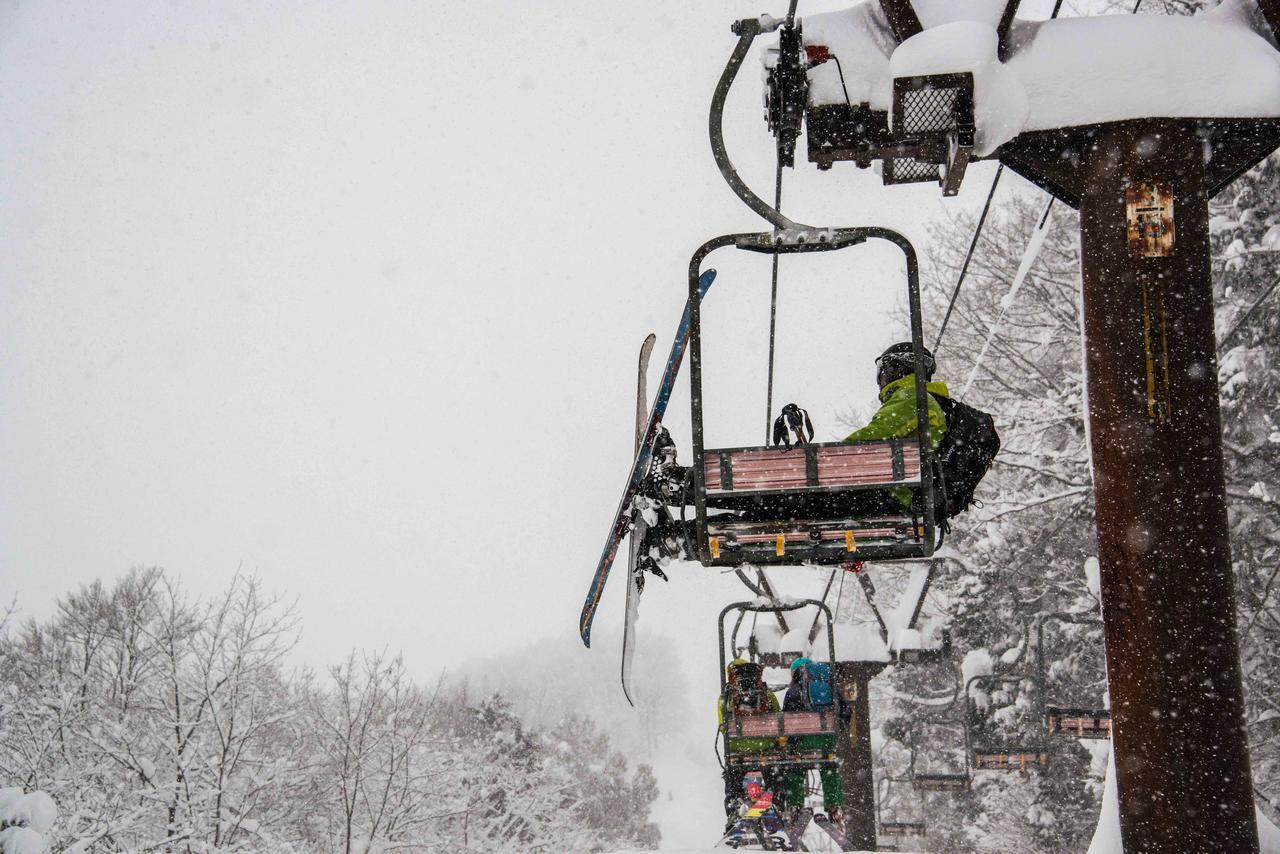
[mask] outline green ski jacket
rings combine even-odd
[[[918,429],[916,406],[914,374],[909,374],[886,385],[880,392],[881,406],[867,425],[846,437],[844,441],[874,440],[912,437]],[[936,450],[947,429],[946,417],[933,395],[950,396],[946,384],[940,381],[930,381],[926,386],[928,393],[927,398],[930,448]],[[901,488],[890,490],[904,507],[909,507],[911,502],[910,490]]]
[[[875,440],[901,438],[914,435],[917,430],[917,422],[914,374],[910,374],[886,385],[880,392],[881,406],[867,425],[846,437],[843,441]],[[930,446],[936,450],[947,428],[945,415],[932,394],[950,397],[945,382],[932,381],[927,384],[927,396]]]

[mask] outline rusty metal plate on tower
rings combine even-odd
[[[1129,247],[1134,254],[1145,257],[1164,257],[1172,254],[1174,247],[1173,195],[1168,185],[1154,182],[1134,182],[1126,188],[1126,215]]]

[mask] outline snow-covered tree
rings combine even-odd
[[[257,579],[238,575],[221,595],[208,600],[190,598],[171,576],[155,569],[132,572],[112,586],[94,582],[61,599],[53,618],[16,627],[0,624],[0,776],[21,786],[8,794],[43,789],[66,817],[48,832],[0,806],[0,846],[34,845],[35,834],[53,850],[92,851],[272,852],[509,851],[595,850],[656,845],[658,833],[647,817],[657,789],[647,767],[628,775],[625,761],[589,719],[567,717],[551,726],[528,727],[501,697],[473,705],[462,688],[439,683],[426,692],[410,678],[400,656],[355,653],[323,675],[287,670],[281,661],[296,640],[297,622],[289,602],[265,593]]]
[[[987,220],[937,354],[940,378],[948,383],[953,395],[995,415],[1004,446],[977,494],[982,504],[956,520],[951,540],[959,559],[948,561],[938,588],[952,610],[952,630],[959,656],[977,652],[995,673],[1013,676],[1037,671],[1037,639],[1044,632],[1045,695],[1059,702],[1088,706],[1101,704],[1104,688],[1101,631],[1097,624],[1061,624],[1045,619],[1053,613],[1097,613],[1097,601],[1086,581],[1085,565],[1095,551],[1091,485],[1085,430],[1080,342],[1080,274],[1076,216],[1063,205],[1054,205],[1055,220],[1037,260],[1016,294],[1008,294],[1030,235],[1045,213],[1045,197],[1006,194]],[[929,796],[930,844],[936,851],[999,847],[1009,850],[1072,851],[1086,844],[1097,814],[1096,784],[1084,749],[1069,741],[1054,747],[1054,760],[1046,772],[981,773],[970,793]],[[926,702],[897,701],[898,727],[917,750],[917,765],[951,771],[962,768],[964,727],[968,710],[963,679],[950,672],[905,668],[893,677],[899,696],[915,696]],[[1024,678],[998,686],[975,684],[976,723],[993,742],[1032,743],[1039,735],[1037,680]],[[927,320],[940,324],[973,233],[974,219],[965,216],[933,228],[925,295]]]
[[[1250,744],[1256,785],[1272,799],[1280,795],[1280,606],[1276,582],[1280,573],[1280,480],[1276,477],[1280,466],[1280,344],[1276,286],[1280,279],[1280,158],[1274,155],[1236,181],[1212,206],[1211,226],[1220,357],[1219,368],[1233,559],[1236,574]]]

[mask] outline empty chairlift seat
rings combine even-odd
[[[985,770],[1024,771],[1047,767],[1050,754],[1037,748],[1004,750],[978,747],[974,749],[973,758],[975,768]]]
[[[1109,710],[1046,706],[1046,722],[1048,736],[1061,735],[1081,738],[1100,739],[1109,738],[1111,734],[1111,715]]]
[[[881,821],[878,830],[881,835],[889,837],[923,837],[927,835],[927,829],[925,823],[920,821]]]
[[[757,447],[706,450],[703,458],[707,543],[712,565],[767,564],[809,562],[831,564],[857,559],[883,559],[925,557],[932,551],[922,514],[905,509],[868,514],[858,510],[860,492],[907,488],[918,498],[922,488],[919,444],[914,437],[900,440],[810,444],[793,448]]]
[[[934,772],[932,773],[913,773],[911,779],[913,787],[919,791],[934,791],[947,792],[962,791],[970,788],[971,779],[967,772]]]

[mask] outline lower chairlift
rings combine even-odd
[[[817,600],[806,599],[776,604],[741,602],[728,605],[721,612],[719,619],[721,666],[721,701],[725,709],[723,733],[725,764],[747,770],[761,770],[771,767],[801,767],[806,768],[837,767],[840,760],[835,756],[838,715],[829,679],[824,702],[814,704],[813,711],[735,713],[730,698],[729,663],[726,659],[725,618],[731,611],[765,613],[779,613],[814,606],[826,616],[827,662],[835,660],[834,641],[830,628],[831,614],[828,606]],[[753,661],[750,665],[763,677],[763,663]],[[829,675],[829,662],[825,668]]]
[[[993,733],[971,692],[973,684],[988,685],[1016,685],[1026,681],[1036,683],[1036,678],[1023,674],[986,674],[971,677],[965,685],[966,711],[966,748],[972,767],[979,770],[1026,771],[1047,767],[1049,760],[1048,748],[1042,736],[1034,736],[1025,738],[1000,736]]]
[[[931,769],[921,770],[917,768],[917,752],[913,747],[911,757],[911,764],[908,776],[913,788],[920,792],[955,792],[967,790],[971,787],[971,780],[967,766],[962,770],[956,771]]]
[[[1046,702],[1044,716],[1047,735],[1091,739],[1105,739],[1111,737],[1111,713],[1109,709],[1102,708],[1059,705]],[[1042,682],[1047,682],[1044,660],[1044,623],[1049,622],[1099,626],[1100,622],[1096,616],[1090,613],[1063,612],[1043,615],[1037,621],[1037,667],[1041,675]]]
[[[910,760],[907,777],[916,792],[956,792],[968,790],[972,785],[968,769],[968,760],[963,756],[953,757],[951,762],[930,761],[927,767],[922,767],[919,746],[923,743],[914,731],[909,738]],[[899,662],[922,662],[951,661],[952,642],[949,630],[943,629],[941,646],[937,649],[903,650],[899,653]],[[918,726],[926,726],[933,729],[958,730],[956,740],[929,739],[929,743],[935,746],[940,743],[963,745],[965,741],[966,726],[964,719],[947,718],[916,721]],[[953,709],[960,696],[962,687],[957,676],[954,692],[945,709]],[[908,658],[906,654],[911,652],[920,653],[919,658]]]
[[[886,806],[893,799],[894,787],[909,782],[909,778],[884,777],[881,781],[882,785],[877,798],[878,835],[896,839],[909,838],[920,838],[927,835],[927,827],[922,815],[912,818],[904,818],[900,808],[902,804],[896,804],[890,818],[885,818]],[[917,804],[917,814],[919,809]]]
[[[691,379],[694,507],[696,512],[696,548],[700,562],[708,566],[840,564],[855,560],[920,559],[932,555],[939,531],[937,464],[928,442],[927,400],[917,262],[913,245],[903,236],[885,228],[868,227],[725,235],[709,241],[696,251],[689,265],[691,319],[689,348]],[[704,445],[701,313],[698,282],[703,261],[714,250],[728,246],[765,255],[834,251],[856,246],[872,238],[891,242],[903,252],[906,266],[912,342],[917,366],[916,401],[919,429],[915,435],[895,440],[801,444],[795,447],[758,446],[709,448]],[[905,488],[912,496],[911,505],[900,512],[868,514],[858,507],[866,492]]]
[[[1111,710],[1062,707],[1047,705],[1045,713],[1046,729],[1049,736],[1061,735],[1079,738],[1098,739],[1110,738],[1111,732]]]
[[[721,681],[720,700],[724,712],[722,734],[725,767],[745,774],[752,771],[761,771],[768,777],[787,771],[838,771],[841,762],[836,754],[840,717],[831,678],[831,664],[835,659],[834,639],[831,631],[832,615],[826,604],[813,598],[782,603],[740,602],[731,604],[722,609],[718,619]],[[729,674],[732,667],[736,679],[756,680],[770,693],[785,686],[764,684],[766,664],[759,660],[731,665],[725,652],[738,650],[736,635],[745,613],[779,615],[811,606],[817,608],[823,617],[826,630],[826,660],[809,664],[811,710],[790,712],[772,711],[741,712],[736,709]],[[786,804],[791,835],[799,836],[812,814],[802,804]],[[732,611],[739,612],[728,647],[726,647],[725,618]],[[840,845],[839,831],[824,821],[814,821]]]

